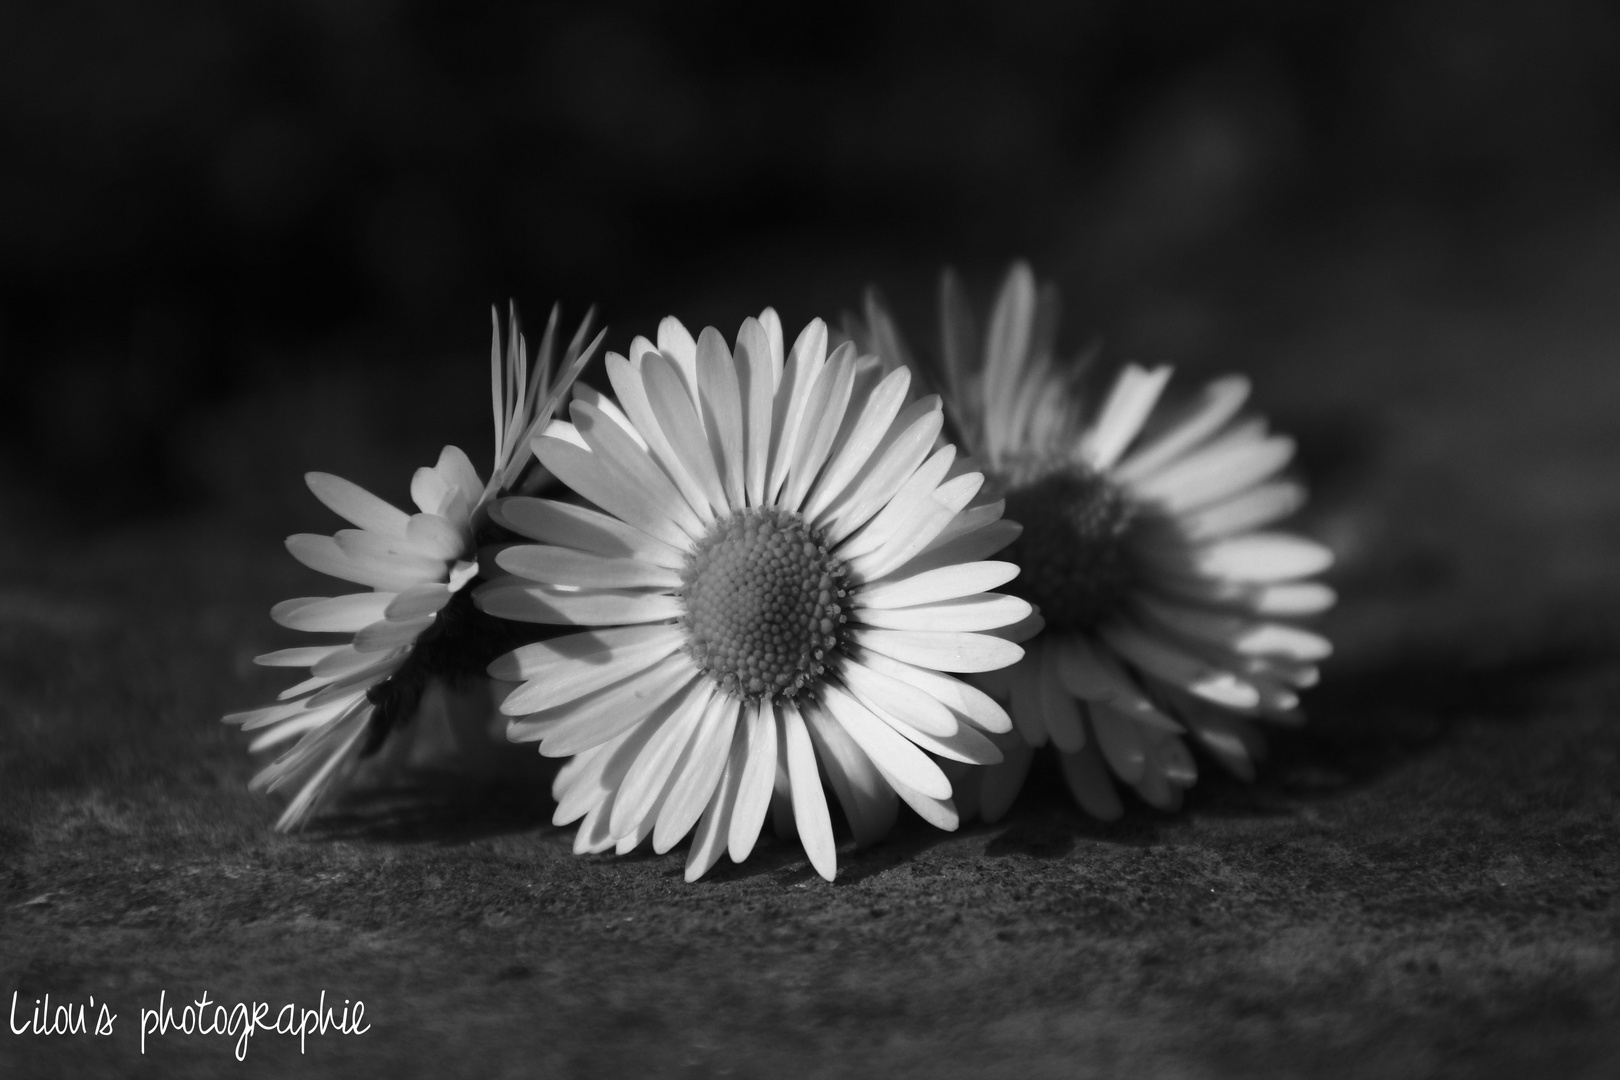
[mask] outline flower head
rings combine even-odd
[[[309,677],[284,691],[276,704],[223,718],[259,733],[249,747],[254,751],[297,741],[251,781],[255,790],[295,789],[277,825],[285,831],[306,823],[360,759],[376,753],[393,733],[411,722],[441,679],[453,684],[482,676],[484,666],[505,640],[470,602],[467,586],[480,576],[479,536],[493,498],[519,484],[529,463],[528,441],[548,420],[601,339],[584,344],[589,316],[565,351],[562,372],[553,378],[557,312],[553,310],[531,378],[526,346],[514,323],[503,360],[499,320],[495,324],[491,358],[496,453],[490,480],[485,483],[462,450],[447,445],[434,466],[417,469],[410,490],[418,512],[410,515],[339,476],[313,472],[305,478],[315,497],[355,527],[332,535],[300,534],[287,538],[288,550],[307,567],[372,590],[340,596],[291,599],[274,606],[271,618],[288,629],[353,635],[348,642],[283,649],[256,658],[266,666],[309,668]]]
[[[1249,779],[1265,745],[1251,720],[1299,723],[1297,690],[1313,684],[1330,643],[1291,621],[1329,608],[1334,592],[1311,578],[1331,565],[1331,552],[1312,540],[1270,528],[1304,502],[1304,487],[1279,475],[1293,457],[1293,441],[1269,433],[1263,421],[1239,416],[1250,389],[1242,377],[1216,380],[1185,410],[1166,419],[1153,415],[1171,370],[1126,365],[1096,409],[1088,409],[1074,382],[1086,363],[1060,364],[1055,354],[1056,296],[1050,287],[1038,292],[1030,267],[1020,262],[1006,276],[981,345],[957,281],[948,273],[943,283],[941,377],[951,418],[1023,532],[1004,556],[1023,568],[1007,589],[1035,605],[1045,625],[1016,666],[976,677],[998,699],[1009,703],[1018,736],[1000,741],[1006,760],[958,784],[962,809],[992,821],[1004,814],[1024,781],[1034,748],[1053,743],[1072,794],[1089,813],[1110,820],[1123,811],[1110,774],[1157,808],[1175,809],[1197,774],[1187,735],[1238,776]],[[911,362],[893,321],[874,298],[855,336],[872,342],[890,365]]]
[[[901,800],[946,829],[957,824],[950,783],[930,753],[966,764],[1000,760],[986,733],[1010,731],[1012,721],[988,696],[946,673],[993,670],[1018,660],[1023,650],[1003,635],[1031,613],[1026,601],[990,591],[1017,573],[1009,563],[985,560],[1017,533],[949,445],[937,443],[943,420],[937,396],[907,404],[909,371],[888,372],[847,344],[828,354],[826,327],[816,319],[787,351],[776,314],[745,320],[733,351],[712,327],[695,340],[676,319],[663,320],[656,343],[637,337],[627,357],[609,354],[606,366],[617,400],[578,388],[569,423],[556,423],[534,446],[540,462],[596,508],[536,498],[505,498],[492,511],[504,525],[541,543],[507,548],[497,560],[513,576],[480,589],[478,604],[497,617],[592,628],[520,648],[491,666],[491,675],[524,682],[504,702],[513,740],[537,740],[546,756],[573,756],[555,781],[558,825],[582,818],[575,850],[628,852],[649,836],[662,853],[695,829],[686,866],[689,881],[706,872],[726,850],[739,862],[751,852],[768,808],[796,829],[814,867],[829,880],[837,872],[832,827],[821,776],[824,771],[859,843],[883,836]]]

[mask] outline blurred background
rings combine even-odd
[[[6,530],[56,531],[209,508],[275,525],[330,528],[299,480],[305,468],[331,469],[403,499],[410,471],[453,440],[487,468],[486,364],[490,305],[513,298],[533,326],[560,300],[567,324],[596,303],[618,350],[668,312],[731,333],[743,316],[771,303],[791,327],[854,307],[868,281],[879,283],[923,345],[932,341],[938,267],[953,262],[983,301],[1010,259],[1024,255],[1064,289],[1066,343],[1102,334],[1112,356],[1269,374],[1277,408],[1330,370],[1342,396],[1364,385],[1345,370],[1409,370],[1402,383],[1366,381],[1365,393],[1442,391],[1486,362],[1472,346],[1499,333],[1436,334],[1435,323],[1454,300],[1486,313],[1573,292],[1595,318],[1616,285],[1620,14],[1597,0],[1371,2],[1135,0],[961,6],[916,0],[808,5],[788,13],[746,3],[582,4],[350,2],[128,3],[91,1],[0,5],[0,493]],[[1317,394],[1307,407],[1332,443],[1332,405]]]

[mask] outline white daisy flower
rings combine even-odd
[[[557,310],[553,310],[530,376],[526,345],[514,322],[503,360],[499,320],[496,316],[491,361],[495,435],[494,469],[486,484],[461,449],[445,446],[436,465],[416,470],[410,492],[419,512],[411,515],[338,476],[312,471],[305,478],[315,497],[356,527],[332,535],[300,534],[287,538],[288,551],[309,568],[372,589],[342,596],[291,599],[274,606],[270,615],[279,625],[296,630],[353,635],[349,642],[284,649],[255,658],[263,666],[309,668],[309,677],[284,691],[276,704],[222,718],[258,734],[249,746],[254,751],[296,742],[251,781],[254,790],[295,792],[276,826],[283,831],[305,825],[361,758],[371,755],[430,702],[443,699],[441,679],[453,685],[482,676],[489,657],[510,641],[490,647],[491,623],[472,606],[466,586],[482,572],[477,547],[491,501],[524,480],[530,439],[545,425],[602,337],[584,346],[589,314],[566,350],[561,373],[553,378]]]
[[[930,754],[969,764],[1000,760],[986,733],[1011,731],[1011,719],[986,694],[945,673],[1001,669],[1024,654],[1004,633],[1031,614],[1028,602],[989,591],[1013,577],[1015,566],[986,559],[1016,535],[997,501],[979,497],[983,476],[962,466],[952,446],[936,444],[943,420],[937,396],[907,404],[910,372],[888,373],[846,344],[828,355],[825,323],[812,321],[788,351],[774,310],[744,321],[733,353],[712,327],[696,339],[673,317],[662,321],[657,344],[637,337],[627,358],[609,353],[606,367],[618,400],[578,388],[570,424],[557,423],[534,447],[544,467],[600,509],[535,498],[505,498],[493,513],[507,527],[542,543],[508,548],[497,559],[514,577],[479,589],[478,604],[497,617],[593,629],[520,648],[491,666],[491,675],[524,682],[503,703],[512,740],[538,740],[542,755],[573,756],[555,781],[558,825],[581,819],[576,852],[629,851],[649,836],[660,854],[694,830],[685,876],[695,881],[727,851],[738,862],[751,853],[768,807],[784,830],[792,824],[815,869],[829,881],[836,873],[834,839],[822,777],[831,785],[859,844],[880,838],[893,822],[899,798],[941,828],[957,825],[950,782]]]
[[[958,784],[959,808],[993,822],[1006,812],[1026,777],[1035,747],[1055,745],[1068,787],[1082,808],[1102,819],[1118,818],[1123,809],[1110,774],[1157,808],[1175,810],[1198,773],[1185,737],[1202,746],[1235,775],[1250,780],[1265,745],[1253,721],[1300,724],[1297,691],[1314,683],[1330,642],[1290,620],[1322,612],[1335,601],[1331,588],[1309,579],[1332,564],[1331,552],[1317,542],[1271,528],[1305,501],[1304,487],[1279,475],[1294,456],[1293,440],[1269,433],[1263,420],[1239,416],[1250,387],[1240,376],[1216,380],[1182,413],[1161,420],[1152,415],[1172,371],[1127,365],[1097,409],[1086,411],[1074,381],[1085,360],[1063,365],[1053,354],[1058,299],[1050,285],[1038,292],[1030,267],[1020,262],[1007,274],[981,347],[958,282],[948,273],[942,286],[942,376],[951,420],[1024,531],[1004,556],[1023,568],[1007,589],[1034,604],[1045,623],[1018,664],[978,680],[1011,710],[1018,737],[999,740],[1006,759]],[[855,329],[893,365],[910,361],[893,321],[874,298],[868,300],[866,325]]]

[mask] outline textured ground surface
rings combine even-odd
[[[768,840],[751,862],[684,885],[682,856],[575,859],[543,800],[517,791],[490,810],[471,811],[449,791],[440,811],[286,838],[271,833],[272,807],[243,790],[253,766],[218,714],[255,703],[278,686],[248,658],[283,642],[263,614],[275,599],[312,590],[271,534],[222,509],[41,544],[23,528],[6,531],[0,574],[0,989],[20,1000],[109,1001],[119,1016],[111,1037],[0,1034],[0,1075],[600,1075],[1171,1076],[1610,1076],[1620,1072],[1620,666],[1616,665],[1620,524],[1617,266],[1620,214],[1545,224],[1502,242],[1491,257],[1374,234],[1295,274],[1285,251],[1244,312],[1266,407],[1299,436],[1319,497],[1305,525],[1340,551],[1343,605],[1326,626],[1341,644],[1301,734],[1279,739],[1261,784],[1249,788],[1208,774],[1178,817],[1137,808],[1112,827],[1083,820],[1044,777],[1003,824],[938,835],[913,822],[874,850],[843,853],[836,883],[817,879],[794,846]],[[261,1033],[238,1067],[228,1038],[167,1034],[140,1051],[139,1012],[159,997],[312,1003],[321,990],[365,1001],[369,1033],[297,1040]]]

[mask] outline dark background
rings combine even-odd
[[[92,521],[230,499],[246,474],[261,500],[321,461],[378,483],[400,467],[347,444],[398,438],[413,462],[452,436],[482,451],[481,368],[490,304],[514,298],[534,323],[558,300],[571,318],[597,303],[618,349],[666,312],[731,331],[744,315],[772,303],[795,328],[815,313],[834,319],[874,279],[927,331],[937,268],[954,262],[983,293],[1011,257],[1026,255],[1065,289],[1070,339],[1100,331],[1121,354],[1185,364],[1253,366],[1256,339],[1277,340],[1301,317],[1285,293],[1310,265],[1381,236],[1390,275],[1440,273],[1475,291],[1501,284],[1480,252],[1551,215],[1575,214],[1613,190],[1620,123],[1619,15],[1606,3],[1321,2],[823,3],[785,12],[757,4],[9,3],[0,12],[0,438],[7,486],[95,494]],[[270,455],[262,477],[237,456]]]
[[[0,1035],[3,1076],[373,1075],[1059,1077],[1614,1077],[1620,1058],[1620,108],[1620,14],[1599,2],[819,4],[785,16],[762,5],[238,3],[0,3],[0,993],[109,1001],[122,1018],[112,1039]],[[1255,375],[1257,407],[1297,440],[1313,502],[1295,524],[1334,548],[1341,603],[1320,625],[1338,650],[1254,786],[1227,779],[1207,760],[1181,814],[1136,804],[1109,826],[1076,811],[1044,763],[1005,822],[943,834],[907,817],[884,844],[840,851],[837,882],[817,879],[795,843],[763,838],[750,861],[683,883],[683,853],[574,858],[525,749],[501,791],[449,784],[396,815],[355,813],[291,838],[274,833],[275,801],[250,794],[246,737],[217,718],[272,698],[288,681],[251,658],[297,641],[266,618],[272,602],[333,588],[286,556],[282,536],[339,525],[303,488],[305,469],[332,470],[403,504],[411,472],[453,441],[488,468],[488,309],[513,297],[534,327],[557,300],[571,320],[597,303],[617,350],[669,313],[726,331],[770,303],[793,332],[813,315],[834,321],[876,281],[919,346],[931,344],[938,267],[957,264],[980,305],[1019,255],[1063,289],[1065,347],[1102,335],[1108,359],[1176,363],[1175,393],[1226,370]],[[140,1056],[137,1012],[159,998],[310,1003],[321,992],[364,999],[376,1029],[362,1039],[257,1037],[243,1066],[219,1037],[169,1035]]]

